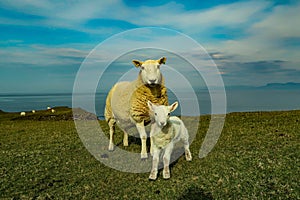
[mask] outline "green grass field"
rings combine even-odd
[[[157,181],[148,181],[149,173],[126,173],[109,168],[93,157],[86,149],[79,138],[72,117],[71,110],[66,108],[57,108],[54,114],[46,111],[42,111],[22,117],[17,113],[8,113],[0,112],[0,199],[300,199],[299,173],[300,165],[300,111],[270,112],[232,113],[227,115],[224,128],[216,146],[208,156],[202,159],[198,158],[199,151],[208,127],[210,116],[202,116],[200,121],[197,135],[191,145],[191,151],[193,155],[193,162],[186,162],[183,155],[171,167],[171,179],[163,180],[161,170]],[[140,148],[137,140],[132,140],[126,150],[139,152]],[[117,129],[115,143],[122,147],[122,133]],[[105,122],[100,121],[101,127],[108,133],[108,128]]]

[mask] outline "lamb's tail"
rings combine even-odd
[[[115,89],[115,87],[114,85],[108,94],[107,98],[106,99],[106,104],[104,114],[105,119],[108,123],[112,118],[114,121],[114,115],[113,115],[111,103],[112,95]]]

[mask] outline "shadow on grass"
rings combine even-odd
[[[188,200],[186,199],[193,200],[213,200],[212,194],[210,193],[205,192],[204,190],[196,186],[192,186],[185,191],[184,192],[178,199],[179,200]]]

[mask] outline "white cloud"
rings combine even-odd
[[[122,19],[121,16],[123,10],[128,10],[128,8],[123,5],[122,1],[118,0],[106,1],[99,1],[95,0],[89,1],[48,1],[28,0],[24,1],[18,0],[14,1],[4,0],[0,2],[0,6],[4,8],[37,17],[29,20],[20,18],[0,17],[1,21],[1,24],[8,24],[28,26],[34,26],[51,27],[71,29],[84,32],[95,34],[110,34],[114,31],[118,30],[118,28],[106,27],[97,27],[97,29],[89,29],[83,26],[88,20],[98,18],[118,19]],[[120,17],[116,17],[117,14]]]
[[[127,22],[141,26],[160,26],[174,28],[182,31],[186,33],[196,33],[200,31],[205,31],[209,28],[221,26],[237,26],[249,21],[253,17],[271,5],[265,1],[243,1],[219,6],[204,10],[185,11],[183,5],[178,3],[172,2],[159,6],[152,7],[148,6],[143,6],[138,8],[126,6],[121,0],[105,1],[74,1],[60,2],[28,0],[26,1],[11,1],[5,0],[0,3],[0,5],[24,13],[39,16],[46,18],[43,20],[37,20],[34,22],[41,25],[63,27],[90,31],[81,26],[87,21],[91,19],[104,18],[127,21]],[[7,19],[11,22],[28,24],[26,20],[16,19]]]
[[[249,28],[245,29],[246,35],[240,38],[222,41],[221,43],[209,44],[212,51],[222,52],[230,55],[236,55],[235,58],[240,61],[270,60],[287,60],[295,62],[300,61],[300,52],[299,46],[291,47],[293,40],[298,41],[299,45],[300,33],[300,21],[298,20],[300,11],[300,5],[299,3],[295,5],[281,5],[274,7],[271,11],[264,13],[264,17],[249,26]],[[286,40],[291,42],[289,43],[285,43]]]
[[[300,35],[300,23],[299,19],[300,7],[300,3],[299,3],[295,5],[283,5],[277,6],[261,21],[253,25],[252,28],[251,32],[256,33],[265,37],[299,37]]]
[[[31,45],[30,47],[8,47],[4,50],[0,50],[1,62],[1,67],[13,67],[17,68],[26,66],[32,68],[37,68],[53,66],[60,67],[71,67],[69,66],[79,67],[80,63],[84,59],[88,52],[81,50],[73,48],[56,47],[52,47],[35,45]]]
[[[121,20],[141,26],[160,26],[173,28],[194,36],[198,41],[205,42],[206,47],[213,50],[239,56],[239,59],[247,61],[256,60],[280,59],[285,60],[289,59],[296,60],[300,57],[298,51],[292,52],[279,44],[279,40],[289,37],[300,37],[300,27],[297,16],[300,10],[300,4],[294,5],[280,5],[272,8],[270,1],[244,1],[216,6],[208,9],[202,10],[185,11],[183,5],[172,2],[160,6],[152,7],[143,6],[138,8],[130,7],[126,5],[120,0],[112,1],[79,1],[68,3],[57,3],[47,2],[43,4],[36,1],[28,1],[10,4],[21,11],[31,14],[41,15],[45,17],[45,21],[37,20],[34,22],[37,24],[41,23],[48,26],[55,26],[73,29],[94,34],[110,35],[122,30],[117,27],[106,27],[88,28],[83,25],[90,19],[104,18]],[[217,42],[206,42],[216,27],[234,28],[240,31],[240,37],[236,39],[225,40]],[[174,46],[181,46],[183,45],[175,42]],[[266,11],[268,9],[272,10]]]
[[[204,10],[200,10],[190,11],[186,12],[180,4],[170,3],[156,8],[144,7],[139,12],[141,17],[135,18],[128,18],[127,20],[132,22],[136,24],[143,25],[170,26],[176,29],[178,29],[187,33],[195,33],[201,31],[206,31],[210,28],[224,26],[237,26],[242,25],[247,22],[252,20],[255,16],[271,5],[265,1],[243,1],[230,4],[222,5],[208,9]]]
[[[41,16],[30,20],[2,17],[0,19],[2,24],[28,25],[66,28],[84,32],[94,35],[100,34],[107,37],[122,30],[121,28],[108,25],[88,28],[84,25],[90,20],[97,19],[107,19],[120,20],[140,26],[161,26],[175,29],[190,35],[199,42],[203,42],[204,47],[210,52],[219,52],[212,56],[220,62],[251,62],[261,60],[284,60],[294,64],[283,64],[282,68],[298,70],[298,64],[300,60],[300,49],[296,46],[290,48],[290,44],[285,44],[285,41],[291,39],[291,43],[300,38],[300,23],[299,19],[300,9],[300,3],[274,6],[271,1],[241,1],[201,10],[186,11],[182,4],[172,2],[159,6],[144,6],[137,8],[126,5],[120,0],[106,1],[70,1],[62,2],[58,1],[20,0],[12,1],[4,0],[0,2],[0,6],[30,15]],[[17,47],[17,49],[9,48],[0,52],[2,59],[1,63],[20,62],[44,66],[46,64],[63,65],[79,63],[76,58],[87,55],[90,49],[83,46],[74,47],[74,44],[67,44],[70,48],[60,46],[52,47],[30,46],[34,49]],[[155,44],[166,43],[174,52],[179,51],[183,54],[193,54],[194,49],[188,49],[185,41],[169,35],[155,35],[155,40],[145,40],[144,36],[149,37],[146,32],[132,38],[132,48],[143,45],[148,48]],[[108,49],[95,57],[93,61],[98,62],[102,59],[113,59],[114,51],[120,51],[123,45],[128,45],[128,41],[116,41]],[[237,33],[232,39],[221,38],[217,40],[212,40],[214,28],[225,27],[229,32],[234,29]],[[234,70],[238,70],[241,66],[234,66]],[[243,77],[237,77],[235,81],[240,81]],[[221,71],[226,75],[228,71]],[[252,78],[249,82],[256,81]],[[64,56],[69,58],[59,58]]]

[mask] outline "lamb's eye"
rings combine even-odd
[[[141,66],[141,69],[144,70],[145,69],[144,66]]]
[[[170,113],[168,113],[168,116],[170,116]]]
[[[155,113],[155,116],[157,116],[157,113]]]

